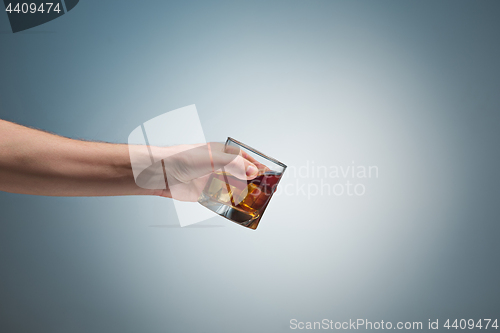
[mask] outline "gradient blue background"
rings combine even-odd
[[[219,217],[189,228],[179,228],[172,201],[150,197],[79,198],[52,198],[0,193],[0,332],[287,332],[292,317],[300,321],[366,319],[373,321],[417,321],[479,318],[500,318],[499,218],[500,60],[500,2],[492,1],[108,1],[82,0],[72,11],[58,19],[22,33],[11,34],[6,14],[0,14],[0,118],[75,138],[124,143],[133,128],[161,113],[196,103],[208,141],[223,141],[229,135],[296,167],[313,161],[317,165],[378,165],[380,178],[367,180],[364,197],[284,195],[274,197],[257,231],[246,230]],[[297,181],[289,176],[281,186]]]

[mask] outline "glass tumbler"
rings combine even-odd
[[[242,226],[252,229],[256,229],[269,202],[287,166],[273,158],[266,155],[236,140],[229,137],[225,144],[224,149],[225,153],[240,154],[256,165],[258,169],[257,175],[254,179],[244,180],[240,179],[221,169],[213,173],[209,178],[198,201],[202,205],[216,213]]]

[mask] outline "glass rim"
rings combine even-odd
[[[231,141],[240,146],[274,163],[282,167],[284,172],[287,167],[285,164],[255,149],[231,137],[228,137],[226,141],[225,146],[227,146],[229,141]]]

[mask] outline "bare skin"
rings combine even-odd
[[[133,172],[129,152],[129,146],[125,144],[114,144],[74,140],[26,127],[0,119],[0,191],[35,195],[54,196],[101,196],[146,195],[162,196],[171,198],[172,194],[168,185],[156,188],[145,188],[137,186]],[[202,181],[207,179],[209,174],[218,168],[223,167],[233,171],[238,177],[252,179],[257,173],[257,167],[242,154],[236,156],[222,152],[216,144],[161,147],[150,147],[157,156],[173,157],[164,159],[164,169],[168,174],[168,178],[185,187],[184,194],[179,200],[196,201],[202,186]],[[204,154],[182,153],[190,148],[195,148],[205,146],[210,156],[209,168],[206,168],[206,161],[197,156]],[[244,166],[243,174],[240,166]]]

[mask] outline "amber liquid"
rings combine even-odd
[[[232,210],[226,212],[221,215],[241,225],[254,229],[256,228],[264,210],[276,188],[282,174],[268,171],[260,174],[255,178],[250,180],[242,180],[224,172],[217,172],[210,176],[199,202],[205,205],[204,202],[211,201],[215,201],[226,206],[230,206]]]

